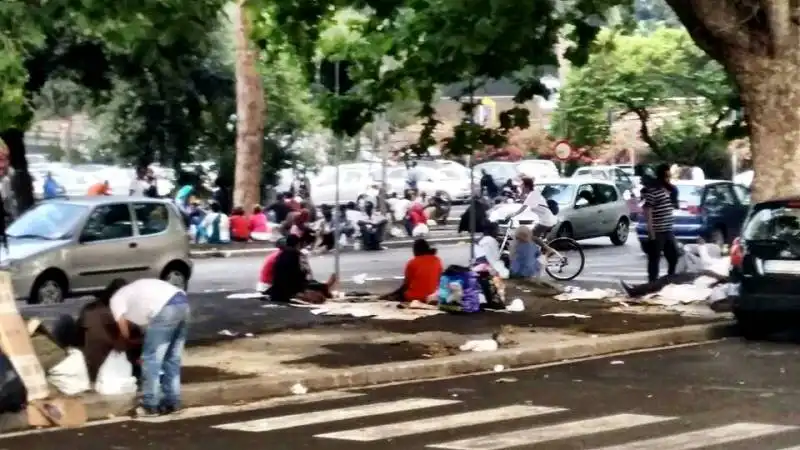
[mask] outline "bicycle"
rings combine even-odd
[[[544,269],[547,274],[555,280],[562,281],[569,281],[574,279],[582,273],[585,265],[585,256],[582,248],[578,242],[571,238],[562,236],[548,241],[545,239],[545,244],[552,249],[553,253],[549,255]],[[578,268],[574,274],[567,276],[562,276],[564,269],[570,262],[570,258],[561,254],[571,250],[577,252],[576,256],[579,261]],[[511,234],[516,228],[511,220],[507,227],[502,241],[500,247],[502,253],[508,253],[506,246],[511,239]],[[522,223],[530,221],[520,221],[519,225],[534,225],[531,223]],[[554,257],[555,263],[549,260]],[[561,249],[561,253],[556,249]]]

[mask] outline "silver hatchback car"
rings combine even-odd
[[[607,181],[577,178],[564,178],[560,179],[546,179],[534,186],[548,199],[553,200],[559,205],[558,223],[553,229],[549,238],[565,236],[580,240],[608,236],[614,245],[624,245],[629,237],[631,221],[629,217],[628,204],[615,184]],[[488,219],[494,222],[500,221],[520,208],[519,204],[500,204],[492,209]],[[534,213],[528,210],[515,219],[518,224],[527,224],[539,221]]]
[[[187,287],[192,271],[190,256],[190,244],[182,215],[174,204],[166,200],[138,197],[101,196],[50,200],[39,204],[20,217],[7,228],[8,248],[0,251],[0,268],[11,271],[16,298],[32,304],[54,304],[63,302],[66,297],[98,293],[114,279],[121,278],[130,281],[142,278],[161,278],[183,289]]]

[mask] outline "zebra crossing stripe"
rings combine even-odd
[[[266,432],[336,421],[352,419],[436,407],[460,403],[461,401],[423,398],[412,398],[398,401],[360,405],[349,407],[298,414],[282,416],[218,425],[211,428],[226,430],[252,432]]]
[[[457,428],[486,423],[503,421],[567,411],[566,408],[517,405],[507,406],[423,419],[343,431],[321,434],[314,437],[352,441],[367,442]]]
[[[431,448],[449,450],[501,450],[553,441],[607,432],[668,421],[677,419],[672,417],[632,414],[618,414],[596,418],[569,422],[546,426],[522,429],[506,433],[498,433],[476,438],[455,441],[427,446]]]
[[[791,426],[751,423],[736,423],[733,424],[663,437],[644,440],[622,445],[610,446],[594,450],[692,450],[721,445],[743,440],[750,439],[797,429]]]

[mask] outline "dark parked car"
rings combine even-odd
[[[713,180],[682,180],[674,183],[678,190],[679,209],[674,212],[674,233],[678,241],[689,243],[696,242],[699,237],[711,243],[722,245],[731,243],[739,234],[750,205],[750,191],[747,187],[727,181]],[[646,222],[639,211],[633,214],[637,221],[636,231],[640,242],[643,246],[647,240]]]
[[[782,325],[789,325],[800,309],[800,214],[800,197],[761,202],[755,205],[748,216],[740,237],[735,240],[731,250],[731,288],[732,307],[743,335],[748,338],[760,338]]]

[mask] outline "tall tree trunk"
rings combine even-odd
[[[742,59],[734,71],[741,90],[741,94],[748,116],[753,167],[755,174],[753,185],[754,198],[761,200],[776,197],[800,195],[800,85],[796,81],[800,68],[800,58],[789,58],[780,60],[750,56]]]
[[[237,127],[234,194],[234,205],[242,207],[249,211],[255,205],[259,203],[260,197],[259,189],[262,169],[265,109],[265,95],[260,75],[257,69],[257,52],[250,43],[250,26],[244,0],[238,0],[235,15],[235,54],[237,113]]]
[[[745,109],[750,135],[750,145],[755,175],[753,186],[754,199],[761,200],[783,196],[800,195],[800,85],[794,82],[800,70],[800,24],[797,13],[796,2],[787,0],[755,0],[744,2],[737,0],[666,0],[700,48],[722,64],[737,82]]]
[[[16,128],[12,128],[0,131],[0,138],[6,145],[8,149],[8,162],[14,170],[14,174],[11,180],[11,186],[14,193],[14,197],[13,202],[15,206],[15,211],[7,211],[13,215],[18,215],[33,206],[34,202],[32,179],[28,171],[28,166],[26,156],[26,149],[24,141],[24,131]],[[5,168],[1,175],[5,177]],[[7,205],[9,204],[8,199],[4,199]]]

